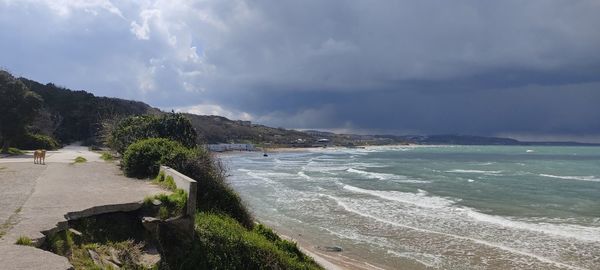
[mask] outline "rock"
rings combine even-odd
[[[341,252],[344,250],[341,247],[337,246],[327,246],[323,247],[324,252],[325,251],[332,252]]]
[[[102,265],[101,260],[101,259],[98,253],[92,250],[88,250],[88,252],[91,258],[94,263],[94,264],[99,266]]]
[[[105,258],[93,250],[88,250],[88,252],[91,258],[95,265],[105,268],[114,269],[116,270],[121,268],[120,267],[114,263]]]
[[[82,233],[72,228],[69,228],[69,232],[73,233],[72,234],[77,236],[80,237],[82,236]]]
[[[119,252],[113,248],[110,248],[109,252],[110,254],[110,261],[114,263],[119,266],[122,266],[123,264],[119,259]]]
[[[146,230],[147,230],[152,233],[156,233],[157,230],[159,225],[161,222],[161,220],[153,217],[143,217],[142,220],[142,224]]]
[[[155,199],[153,201],[152,199],[152,204],[156,206],[159,206],[163,203],[159,200]]]

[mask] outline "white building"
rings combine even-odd
[[[214,152],[237,151],[255,151],[254,145],[250,144],[210,144],[206,146],[208,150]]]

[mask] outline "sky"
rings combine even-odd
[[[86,90],[97,95],[139,100],[161,109],[204,114],[212,114],[285,128],[316,129],[367,134],[459,134],[509,137],[528,140],[573,140],[600,143],[600,0],[514,0],[492,1],[468,0],[439,1],[427,0],[305,0],[299,1],[263,0],[0,0],[0,68],[43,83],[51,82],[71,89]]]

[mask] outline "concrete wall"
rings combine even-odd
[[[174,180],[175,183],[179,189],[186,191],[188,195],[186,215],[193,217],[195,215],[196,209],[197,186],[197,182],[191,178],[169,167],[165,166],[161,166],[160,170],[164,172],[165,176],[171,176]]]

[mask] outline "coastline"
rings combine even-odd
[[[352,258],[352,256],[346,256],[347,251],[335,252],[331,252],[320,250],[313,241],[303,238],[302,235],[290,228],[282,228],[278,226],[273,226],[273,224],[263,223],[264,222],[258,218],[258,222],[268,226],[278,235],[283,239],[295,242],[300,250],[306,255],[311,257],[316,262],[325,269],[330,270],[341,270],[345,269],[354,270],[382,270],[389,269],[384,266],[377,266],[358,259]],[[301,152],[319,150],[325,149],[320,147],[308,147],[306,148],[270,148],[269,151],[278,153],[293,152]],[[223,151],[225,152],[214,152],[215,157],[220,158],[226,156],[248,153],[249,151]],[[327,150],[336,149],[345,149],[348,147],[328,147]],[[406,145],[396,145],[399,146],[408,146]],[[378,146],[368,146],[371,147],[380,147]],[[250,151],[251,152],[261,152],[259,151]],[[296,235],[296,237],[292,237],[292,235]]]
[[[289,235],[293,235],[293,232],[276,227],[269,226],[282,238],[296,243],[301,251],[308,256],[309,256],[325,269],[330,270],[340,270],[344,269],[355,270],[385,270],[384,266],[378,266],[346,256],[345,255],[345,251],[337,252],[329,252],[318,249],[315,245],[310,243],[312,241],[301,238],[290,237]]]

